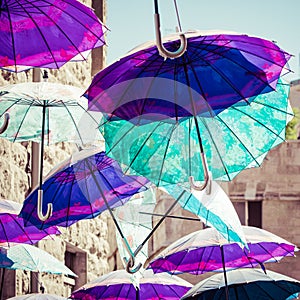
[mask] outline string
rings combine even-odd
[[[176,12],[177,17],[178,25],[180,32],[182,32],[182,29],[180,19],[178,8],[176,0],[174,0],[174,4]]]

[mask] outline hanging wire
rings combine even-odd
[[[177,2],[178,1],[174,0],[174,4],[176,12],[177,19],[178,23],[178,26],[181,33],[182,31],[182,29],[180,19],[179,13],[178,9]]]

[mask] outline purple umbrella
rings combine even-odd
[[[96,299],[106,300],[110,299],[119,300],[159,300],[163,299],[174,300],[179,300],[192,286],[190,283],[176,276],[172,276],[168,274],[154,274],[149,270],[144,271],[136,286],[133,283],[133,275],[128,274],[125,270],[118,270],[102,276],[90,283],[88,283],[72,293],[70,298],[73,299],[91,300]]]
[[[46,229],[39,229],[34,226],[29,226],[25,227],[23,218],[19,217],[18,215],[21,209],[22,205],[18,203],[12,201],[6,200],[0,200],[0,246],[11,246],[18,243],[34,244],[41,240],[45,238],[50,237],[50,235],[56,235],[61,233],[55,225]]]
[[[184,34],[187,40],[187,50],[178,58],[170,59],[162,57],[154,43],[146,43],[135,49],[98,73],[85,93],[89,100],[89,109],[106,113],[112,118],[118,118],[140,124],[144,122],[158,121],[170,118],[178,119],[193,116],[211,117],[238,102],[242,105],[248,104],[250,97],[275,90],[277,82],[291,55],[281,49],[273,42],[260,38],[246,35],[220,32],[205,32],[195,31]],[[165,47],[171,50],[178,48],[178,36],[172,36],[165,42]]]
[[[104,39],[104,33],[106,29],[92,9],[88,7],[76,0],[37,0],[33,1],[21,0],[1,0],[0,3],[0,42],[1,46],[0,51],[0,67],[9,71],[19,72],[33,67],[56,68],[60,67],[70,60],[76,61],[85,60],[90,51],[105,44]]]
[[[209,228],[194,232],[176,241],[170,245],[164,250],[154,259],[150,262],[149,266],[155,273],[168,272],[175,274],[180,273],[189,273],[194,275],[198,275],[212,271],[219,271],[230,270],[243,267],[247,267],[251,268],[266,262],[279,262],[283,257],[290,256],[294,256],[294,252],[298,250],[296,246],[280,237],[265,230],[259,228],[247,226],[243,226],[244,231],[247,243],[249,249],[243,249],[236,243],[230,243],[226,240],[213,228]]]
[[[286,256],[294,256],[294,252],[299,250],[295,245],[265,230],[254,227],[243,226],[244,231],[248,247],[248,249],[243,249],[236,243],[229,243],[213,228],[209,228],[192,233],[180,239],[169,246],[155,259],[150,263],[149,267],[155,272],[188,273],[197,275],[212,271],[223,271],[226,291],[226,299],[228,299],[228,291],[226,271],[244,267],[253,268],[259,264],[265,272],[263,263],[268,262],[277,262]]]
[[[35,189],[25,200],[20,215],[25,221],[25,225],[32,224],[42,229],[55,225],[67,227],[82,219],[94,218],[107,209],[111,209],[121,205],[128,201],[130,197],[139,192],[146,190],[147,186],[150,182],[144,177],[125,175],[116,161],[106,156],[104,152],[99,152],[99,148],[89,148],[76,153],[68,159],[55,167],[46,177],[42,186],[43,192],[43,211],[47,208],[48,203],[52,203],[53,207],[53,213],[51,217],[45,221],[41,221],[38,216],[36,208],[38,199],[38,189]]]

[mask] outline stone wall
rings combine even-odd
[[[61,228],[62,234],[52,240],[42,241],[38,243],[38,247],[45,250],[64,263],[66,249],[73,249],[77,256],[83,255],[86,259],[82,261],[81,266],[76,266],[77,270],[83,270],[84,274],[79,274],[80,278],[76,280],[75,287],[78,287],[91,280],[109,271],[108,259],[109,251],[109,245],[107,241],[108,230],[107,225],[107,217],[104,215],[91,220],[86,220],[75,224],[68,228]],[[4,139],[0,138],[0,188],[1,198],[15,201],[22,203],[24,199],[32,187],[30,170],[32,161],[32,143],[12,143]],[[70,62],[66,64],[58,70],[48,70],[49,74],[49,82],[57,82],[76,86],[85,90],[91,82],[92,78],[92,69],[94,73],[99,71],[105,64],[106,47],[105,46],[88,57],[87,61],[78,63]],[[17,295],[38,291],[38,286],[33,283],[36,274],[33,276],[28,272],[17,270],[16,272],[7,270],[5,274],[7,274],[2,296],[5,299]],[[38,275],[38,279],[46,289],[47,292],[66,297],[70,295],[71,290],[74,280],[60,275],[52,275],[44,273]],[[55,165],[63,160],[76,150],[73,144],[61,143],[59,144],[50,146],[45,149],[44,175],[48,173]],[[23,82],[29,82],[33,81],[33,71],[31,70],[17,74],[0,70],[0,86]],[[105,1],[95,0],[87,0],[82,2],[91,7],[96,5],[97,14],[105,23],[105,19],[101,14],[105,13]],[[91,59],[93,54],[94,60]]]

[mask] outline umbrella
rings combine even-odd
[[[4,133],[0,136],[13,142],[18,141],[32,141],[41,143],[40,172],[40,176],[39,181],[42,200],[42,192],[41,188],[42,182],[44,144],[50,145],[51,144],[64,141],[73,142],[80,144],[86,144],[101,139],[100,134],[97,128],[99,115],[87,112],[87,100],[83,97],[79,97],[82,93],[81,89],[77,87],[55,83],[43,82],[29,82],[5,86],[1,88],[0,95],[0,117],[9,112],[11,118],[8,126]],[[51,215],[51,206],[45,215],[39,210],[40,206],[38,206],[40,219],[45,219]]]
[[[143,246],[138,253],[135,254],[135,263],[143,265],[148,258],[148,238],[144,242],[144,238],[148,236],[152,229],[152,222],[153,224],[152,214],[156,205],[155,188],[150,188],[146,191],[138,194],[134,196],[125,204],[114,209],[114,215],[131,249],[136,250],[142,244]],[[125,247],[120,233],[116,230],[116,238],[118,250],[125,268],[130,258]],[[144,214],[140,214],[142,208]]]
[[[294,256],[294,252],[299,250],[295,245],[274,234],[259,228],[247,226],[243,226],[248,249],[242,247],[237,243],[229,242],[225,239],[213,228],[208,228],[194,232],[181,238],[170,245],[149,263],[149,267],[156,273],[165,272],[169,272],[173,274],[182,273],[189,273],[195,275],[199,275],[206,272],[217,271],[222,271],[245,267],[252,268],[259,265],[263,267],[263,263],[270,262],[279,262],[283,257],[290,256]]]
[[[17,269],[35,272],[43,272],[55,274],[62,274],[69,275],[78,277],[78,276],[63,264],[63,263],[47,252],[41,249],[31,245],[25,244],[18,244],[20,245],[13,246],[9,248],[0,248],[0,268],[3,268],[17,270]]]
[[[33,67],[58,68],[70,60],[76,61],[81,60],[85,60],[90,51],[94,48],[104,45],[104,33],[106,29],[92,9],[88,7],[76,0],[38,0],[33,2],[25,0],[0,0],[0,16],[1,30],[0,68],[10,71],[19,72]]]
[[[78,152],[74,154],[68,159],[56,166],[47,176],[42,186],[44,193],[44,209],[49,202],[53,205],[53,215],[48,219],[44,221],[40,220],[35,209],[38,201],[38,188],[31,192],[24,201],[20,215],[24,220],[25,225],[32,224],[41,229],[47,228],[56,225],[68,227],[79,220],[87,218],[93,218],[97,216],[106,209],[111,209],[124,204],[130,197],[139,192],[146,190],[149,182],[146,178],[135,176],[124,175],[118,163],[114,160],[106,156],[105,152],[100,151],[98,147],[92,147]]]
[[[138,126],[124,120],[117,120],[105,123],[101,128],[105,141],[107,154],[125,165],[124,171],[145,176],[157,186],[161,186],[165,184],[184,183],[193,178],[199,181],[206,181],[201,190],[208,184],[208,168],[211,173],[211,179],[227,181],[231,180],[245,168],[256,167],[260,166],[268,151],[284,141],[286,124],[293,115],[288,99],[289,85],[279,82],[276,91],[256,96],[248,106],[233,105],[212,118],[200,117],[185,118],[178,123],[169,119],[169,122],[160,121]]]
[[[169,118],[178,119],[191,116],[213,116],[238,102],[245,104],[251,102],[248,98],[274,90],[280,75],[285,67],[291,55],[281,49],[273,42],[264,39],[243,34],[236,34],[225,32],[208,32],[195,31],[184,34],[187,41],[187,49],[181,56],[174,59],[166,59],[160,55],[156,45],[150,41],[134,49],[123,57],[96,74],[86,92],[89,102],[89,109],[103,112],[108,114],[110,118],[119,118],[140,124],[146,121],[157,121]],[[171,51],[178,48],[178,35],[169,38],[164,46]]]
[[[128,274],[125,270],[118,270],[104,275],[80,288],[72,293],[70,299],[99,299],[104,300],[108,299],[123,300],[129,299],[131,300],[135,299],[139,300],[156,300],[165,299],[174,300],[179,299],[189,290],[192,285],[188,282],[176,276],[172,276],[168,274],[153,274],[151,270],[146,270],[142,275],[137,285],[133,284],[132,275]]]
[[[123,215],[123,220],[118,222],[121,225],[123,221],[124,227],[123,233],[127,231],[128,238],[134,246],[133,256],[127,262],[126,270],[132,273],[136,272],[141,266],[141,259],[138,257],[145,253],[145,249],[146,243],[164,220],[166,217],[170,218],[185,219],[199,222],[200,220],[206,225],[211,226],[217,230],[227,242],[234,242],[243,247],[248,245],[238,216],[230,200],[226,194],[214,180],[211,185],[211,192],[207,195],[205,191],[189,191],[179,185],[168,186],[163,190],[176,199],[176,200],[168,209],[164,214],[155,214],[145,211],[147,207],[143,205],[130,212],[132,213],[125,222],[124,210],[124,206],[119,208],[119,215]],[[170,212],[178,202],[184,210],[188,210],[200,218],[187,218],[180,216],[170,215]],[[160,216],[160,219],[153,228],[149,224],[149,220],[145,219],[145,216]],[[135,258],[138,258],[140,264],[135,268],[133,268],[135,264]],[[139,224],[135,224],[136,230],[132,227],[134,220],[139,220]],[[117,248],[122,249],[120,241]],[[131,205],[132,201],[125,205]],[[119,252],[124,253],[124,251]]]
[[[60,296],[59,296],[52,294],[44,293],[46,294],[35,293],[31,293],[33,294],[21,295],[17,296],[7,299],[8,300],[67,300],[67,298]]]
[[[16,243],[25,243],[34,244],[40,240],[55,234],[61,234],[57,227],[53,226],[49,228],[41,230],[34,226],[29,226],[25,227],[23,218],[18,216],[23,205],[12,201],[6,200],[0,200],[0,246],[10,246]]]
[[[256,269],[239,269],[228,272],[228,277],[229,299],[232,300],[242,300],[246,299],[253,300],[259,299],[278,300],[282,300],[287,298],[293,294],[300,291],[300,282],[292,278],[269,270],[266,275],[262,270]],[[181,298],[183,300],[193,299],[210,300],[225,299],[224,279],[222,274],[216,274],[198,283]]]

